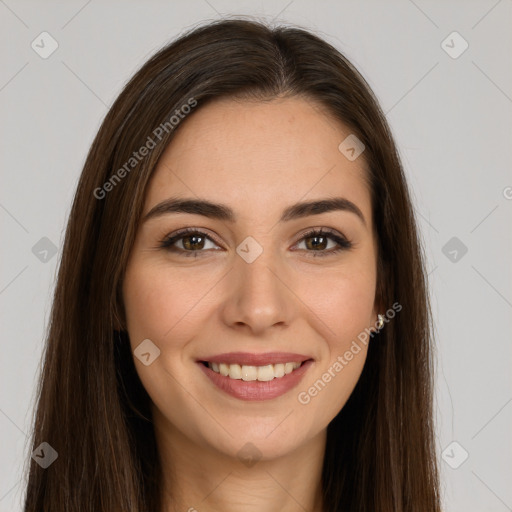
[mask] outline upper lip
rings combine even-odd
[[[257,354],[245,352],[231,352],[229,353],[220,354],[198,359],[198,362],[208,362],[220,364],[222,363],[229,364],[236,364],[250,366],[259,366],[291,362],[299,362],[301,363],[313,358],[309,356],[301,354],[284,352],[274,352]]]

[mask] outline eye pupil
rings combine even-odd
[[[188,235],[183,237],[183,245],[186,249],[191,250],[198,250],[203,248],[204,246],[204,237],[199,235]],[[189,243],[190,239],[192,239],[196,240],[196,241]],[[197,240],[201,240],[202,241],[197,241]],[[199,245],[199,247],[196,246]]]
[[[326,237],[324,236],[312,236],[307,238],[306,244],[308,247],[308,249],[319,249],[317,248],[324,249],[326,246]],[[309,240],[315,240],[312,244],[308,243]],[[324,242],[322,243],[317,241],[320,239]]]

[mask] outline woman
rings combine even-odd
[[[423,258],[406,181],[388,125],[368,85],[344,56],[316,36],[296,28],[271,29],[259,23],[232,19],[197,28],[155,54],[132,78],[109,111],[89,151],[71,211],[55,293],[36,410],[25,511],[57,510],[84,511],[264,510],[269,511],[440,511],[439,488],[432,418],[431,320]]]

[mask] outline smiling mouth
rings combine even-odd
[[[219,363],[205,361],[201,361],[202,364],[216,373],[233,380],[254,381],[266,382],[282,378],[286,375],[290,374],[303,365],[307,361],[299,362],[291,362],[275,364],[271,364],[262,366],[254,366],[234,364]]]

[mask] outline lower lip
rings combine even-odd
[[[311,359],[302,364],[299,368],[280,378],[275,378],[270,381],[244,381],[240,379],[232,379],[215,372],[202,363],[198,363],[202,370],[211,381],[219,388],[226,393],[238,399],[249,401],[258,401],[269,400],[280,396],[297,386],[313,362]]]

